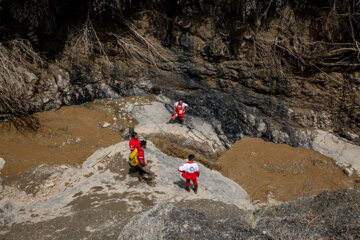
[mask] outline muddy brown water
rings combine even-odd
[[[30,117],[13,122],[0,122],[0,157],[4,158],[6,162],[0,176],[5,179],[42,164],[81,164],[94,152],[99,149],[116,143],[123,140],[118,131],[123,128],[133,127],[137,124],[125,110],[127,104],[143,105],[154,101],[153,96],[130,97],[113,100],[109,99],[99,100],[81,105],[64,107],[58,110],[37,113]],[[275,144],[258,139],[244,137],[215,162],[207,161],[205,157],[198,156],[198,160],[210,168],[219,170],[226,176],[235,181],[248,192],[252,200],[265,200],[270,192],[276,200],[284,201],[316,194],[327,189],[334,189],[360,187],[356,182],[357,176],[347,177],[334,161],[316,152],[301,148],[295,148],[282,144]],[[158,139],[151,139],[160,150],[169,155],[174,155],[174,152],[181,152],[185,154],[176,157],[184,158],[194,150],[176,151],[180,146],[162,141]],[[105,122],[111,123],[110,127],[102,128]]]
[[[77,164],[81,163],[95,151],[100,148],[111,145],[122,140],[122,137],[116,131],[101,127],[104,122],[113,123],[113,114],[106,112],[93,110],[78,106],[63,107],[56,111],[48,111],[34,114],[31,118],[19,120],[11,123],[0,123],[1,134],[0,139],[0,156],[6,160],[4,168],[1,172],[1,177],[7,177],[25,171],[42,164]]]
[[[128,104],[135,105],[151,104],[149,103],[155,100],[153,95],[147,96],[133,96],[116,99],[102,99],[76,106],[65,106],[57,110],[40,112],[13,122],[0,122],[0,157],[5,158],[5,164],[0,176],[4,178],[13,176],[18,173],[25,171],[42,164],[81,164],[93,153],[100,148],[110,146],[124,139],[119,133],[121,129],[133,127],[137,124],[136,120],[131,118],[129,113],[125,109]],[[110,126],[103,128],[104,123],[110,123]]]
[[[317,152],[311,150],[298,147],[294,148],[284,144],[276,144],[260,139],[245,137],[243,139],[235,143],[235,145],[219,158],[223,174],[235,181],[245,189],[253,200],[258,200],[265,201],[270,193],[275,200],[284,201],[314,195],[328,189],[338,189],[359,187],[356,182],[357,176],[348,177],[334,162],[333,160]]]

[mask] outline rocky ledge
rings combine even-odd
[[[206,208],[191,201],[184,202],[180,204],[158,204],[150,210],[133,217],[120,234],[119,239],[220,239],[342,239],[355,239],[360,238],[360,222],[359,215],[360,193],[359,189],[354,190],[326,191],[314,197],[297,200],[275,206],[269,206],[253,211],[239,211],[233,206],[212,201],[206,202]],[[213,215],[217,210],[227,214]],[[231,216],[230,212],[237,212],[237,217]],[[136,229],[132,226],[143,226]]]

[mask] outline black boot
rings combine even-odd
[[[186,186],[186,188],[185,188],[187,192],[190,192],[190,186]]]
[[[197,194],[198,186],[194,186],[194,190],[195,194]]]

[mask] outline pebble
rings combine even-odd
[[[111,124],[107,122],[103,122],[105,123],[101,126],[104,128],[106,128],[110,126]]]
[[[55,183],[53,182],[49,182],[43,185],[45,186],[43,187],[47,188],[51,188],[55,186]]]
[[[350,168],[345,168],[344,171],[348,177],[351,177],[352,176],[354,171],[353,170],[353,169],[349,167]]]
[[[0,157],[0,171],[2,169],[5,163],[5,160],[4,159]]]

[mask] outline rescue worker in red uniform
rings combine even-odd
[[[200,175],[200,173],[198,165],[192,160],[196,157],[192,154],[191,153],[188,157],[188,159],[189,161],[178,168],[178,172],[182,172],[182,176],[186,179],[186,191],[190,192],[190,181],[193,181],[195,195],[197,192],[198,188],[197,177],[201,176]]]
[[[138,150],[140,147],[140,140],[137,133],[135,132],[133,132],[131,136],[131,138],[129,142],[130,151],[132,152],[133,151],[137,148]]]
[[[144,153],[144,149],[146,149],[146,141],[144,140],[143,139],[140,143],[138,150],[137,157],[139,161],[137,168],[137,169],[141,175],[146,174],[148,175],[147,181],[150,182],[152,179],[152,173],[150,170],[150,169],[146,163]]]
[[[170,123],[176,119],[177,118],[179,118],[181,120],[181,124],[184,124],[185,116],[185,112],[188,108],[189,107],[188,104],[184,103],[182,99],[179,100],[179,101],[174,104],[174,113],[172,117],[169,121],[168,123]]]

